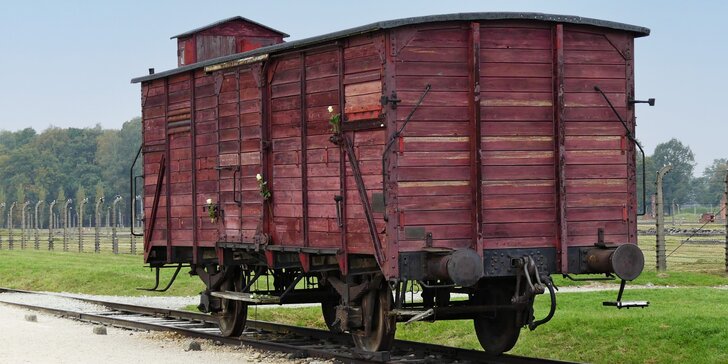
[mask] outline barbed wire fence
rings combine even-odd
[[[138,195],[134,200],[134,213],[130,214],[120,195],[116,195],[109,204],[103,197],[94,201],[87,198],[74,204],[73,198],[59,202],[55,200],[49,201],[0,202],[0,250],[27,250],[68,251],[97,253],[106,252],[117,254],[137,254],[144,250],[137,245],[143,244],[142,238],[131,234],[130,229],[132,223],[135,228],[143,229],[143,216],[142,199]],[[85,206],[89,204],[94,206],[93,213],[87,213]]]
[[[658,271],[721,272],[728,273],[728,220],[725,215],[728,210],[728,172],[726,172],[724,192],[719,204],[707,205],[692,204],[681,206],[673,202],[669,204],[665,203],[665,207],[669,207],[670,213],[659,222],[655,213],[655,207],[663,202],[653,200],[651,213],[638,220],[638,237],[639,245],[645,255],[645,267],[655,267]],[[664,241],[660,242],[659,223],[663,224],[662,228]]]

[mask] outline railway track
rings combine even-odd
[[[59,294],[0,288],[0,303],[83,321],[131,329],[168,332],[174,332],[187,337],[211,340],[234,346],[247,346],[263,350],[292,353],[297,357],[318,357],[348,363],[485,363],[533,364],[566,363],[567,362],[510,355],[493,356],[483,352],[409,341],[396,340],[393,351],[373,353],[361,352],[354,349],[349,335],[343,335],[327,331],[260,321],[248,320],[246,330],[240,338],[234,338],[221,336],[215,319],[208,315],[191,312],[133,305],[75,297]],[[57,296],[103,307],[104,311],[89,311],[85,312],[3,301],[2,296],[4,292],[38,295]]]

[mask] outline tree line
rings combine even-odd
[[[6,202],[6,211],[10,204],[16,200],[19,204],[25,201],[44,201],[49,204],[53,199],[59,202],[55,209],[60,209],[65,201],[69,198],[73,200],[73,206],[78,206],[76,202],[89,198],[89,202],[84,207],[84,216],[94,209],[94,201],[105,196],[107,208],[117,194],[122,196],[125,204],[129,199],[129,169],[141,143],[141,118],[135,118],[124,123],[121,129],[104,129],[99,125],[92,128],[63,128],[51,127],[39,133],[30,127],[16,132],[0,131],[0,202]],[[16,207],[13,214],[20,216],[20,208]],[[129,209],[124,208],[122,213],[127,214]],[[0,221],[5,222],[6,213]]]
[[[693,151],[686,145],[674,138],[666,142],[657,145],[652,155],[645,156],[646,187],[648,211],[650,203],[650,196],[654,194],[656,189],[655,183],[658,170],[663,166],[669,164],[674,167],[665,176],[663,180],[663,191],[666,211],[671,212],[673,203],[677,205],[694,204],[713,206],[718,206],[721,201],[725,187],[725,180],[727,168],[727,158],[714,159],[712,163],[702,171],[702,175],[695,176],[695,163]],[[642,210],[642,192],[641,188],[642,160],[638,154],[637,163],[637,170],[639,182],[638,187],[638,201]],[[715,213],[722,207],[717,207]]]

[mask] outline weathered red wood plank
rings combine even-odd
[[[623,165],[627,163],[627,156],[623,151],[617,150],[567,150],[565,154],[565,160],[567,164],[621,164]]]
[[[564,74],[566,78],[578,78],[601,79],[624,79],[626,76],[626,65],[585,65],[569,64],[564,66]]]
[[[481,49],[481,63],[544,63],[551,64],[553,55],[550,49],[522,49],[503,48],[499,49]]]
[[[398,185],[399,197],[410,196],[419,196],[442,195],[452,195],[465,194],[469,193],[470,189],[469,181],[426,181],[422,182],[399,182]]]
[[[544,165],[542,166],[488,166],[484,167],[483,174],[485,180],[544,180],[553,178],[553,165]]]
[[[443,76],[468,76],[468,69],[467,64],[464,59],[462,63],[448,63],[426,62],[405,62],[397,65],[397,74],[407,76],[428,76],[432,75]]]
[[[373,56],[378,56],[378,52],[376,48],[373,43],[369,42],[361,45],[349,46],[344,48],[344,59],[347,60],[355,58],[359,58]]]
[[[490,194],[502,195],[509,194],[522,194],[526,193],[533,194],[553,194],[555,186],[553,179],[546,179],[548,180],[543,180],[503,181],[484,181],[482,185],[484,196]]]
[[[306,93],[312,93],[328,91],[338,91],[339,84],[338,81],[338,76],[332,76],[328,77],[325,77],[313,80],[306,80]]]
[[[410,151],[414,152],[439,151],[467,151],[469,147],[469,137],[415,137],[405,136],[402,143],[403,147],[400,151],[405,153]]]
[[[569,222],[574,221],[593,221],[616,220],[621,220],[623,216],[623,207],[599,207],[573,208],[569,208],[567,216]]]
[[[419,121],[465,121],[469,120],[468,115],[468,109],[464,107],[431,107],[427,107],[427,112],[422,112],[422,110],[416,111],[410,120],[410,122]],[[411,106],[403,106],[398,107],[397,120],[401,121],[405,120],[407,116],[411,112],[412,108]]]
[[[512,238],[494,238],[484,239],[484,247],[490,249],[507,249],[515,247],[523,248],[552,247],[555,245],[555,238],[552,236],[548,236],[544,237],[534,237]]]
[[[510,27],[508,28],[485,28],[481,29],[481,49],[485,48],[528,49],[551,49],[551,33],[549,29],[514,28]]]
[[[319,64],[314,64],[306,67],[306,79],[309,80],[338,75],[338,63],[321,63]],[[348,62],[347,67],[353,64],[357,62]],[[372,67],[367,69],[377,68],[376,67]]]
[[[553,98],[550,92],[539,93],[503,92],[482,92],[480,105],[487,107],[497,106],[502,107],[551,107]]]
[[[436,47],[440,48],[449,47],[464,47],[468,40],[468,34],[466,29],[459,27],[449,28],[436,27],[438,28],[426,29],[419,29],[414,36],[408,43],[408,47]]]
[[[623,136],[567,136],[565,139],[565,145],[567,150],[604,150],[604,149],[621,151],[623,144]]]
[[[553,112],[552,107],[481,107],[481,120],[486,121],[551,121],[553,118]]]
[[[611,207],[616,206],[621,207],[625,205],[629,198],[628,193],[580,193],[580,194],[567,195],[567,207],[571,208],[586,207]]]
[[[622,124],[618,122],[572,122],[565,122],[565,132],[567,136],[620,136],[625,134],[625,130]]]
[[[483,149],[487,151],[504,151],[508,150],[517,151],[547,151],[553,149],[553,136],[545,136],[539,135],[537,136],[488,136],[482,137],[482,141]]]
[[[471,203],[471,199],[469,195],[443,195],[439,196],[405,196],[399,197],[398,202],[399,208],[406,211],[421,210],[461,210],[468,209]]]
[[[566,64],[597,64],[601,65],[620,64],[624,64],[625,60],[620,53],[613,49],[611,50],[570,50],[564,53],[564,60]]]
[[[552,71],[552,67],[551,64],[536,63],[483,63],[481,66],[481,77],[489,78],[490,77],[508,77],[537,78],[541,77],[550,79]]]
[[[552,80],[544,77],[533,78],[507,77],[492,77],[481,77],[480,82],[482,91],[491,92],[497,91],[506,92],[531,92],[552,93]]]
[[[443,92],[444,91],[467,91],[468,85],[468,77],[443,77],[435,76],[426,78],[415,76],[401,76],[397,78],[397,87],[398,91],[410,91],[421,94],[425,88],[427,84],[430,84],[433,91]]]
[[[601,94],[595,93],[565,93],[564,97],[565,107],[603,107],[608,105]],[[607,96],[614,105],[626,105],[626,95],[623,93],[607,93]]]
[[[553,132],[553,124],[551,121],[517,122],[502,121],[500,122],[482,122],[481,124],[483,136],[550,136]]]
[[[382,67],[382,62],[379,56],[369,56],[365,57],[350,59],[345,61],[344,71],[347,75],[365,72],[375,71],[379,71]],[[336,74],[337,70],[332,73],[330,69],[328,75]]]
[[[458,152],[408,152],[403,154],[398,159],[398,167],[412,167],[435,166],[458,166],[469,165],[469,154],[465,151]],[[379,158],[381,161],[381,150],[379,150]]]
[[[583,236],[589,236],[596,239],[598,229],[603,229],[606,235],[626,235],[628,232],[628,226],[626,222],[619,220],[621,221],[598,221],[576,222],[570,223],[568,226],[569,235],[572,236],[578,235]]]
[[[398,53],[398,60],[406,62],[410,61],[415,62],[461,62],[467,58],[467,50],[464,46],[462,47],[454,47],[440,48],[433,44],[429,46],[408,46]]]
[[[443,211],[419,211],[407,213],[402,213],[406,226],[423,225],[439,225],[462,224],[469,224],[471,215],[470,210],[445,210]]]
[[[483,209],[518,209],[541,208],[551,208],[555,206],[554,198],[552,194],[531,193],[525,190],[520,194],[512,194],[496,195],[492,194],[484,195],[483,200]]]
[[[483,212],[484,216],[483,220],[489,224],[502,223],[524,223],[547,222],[554,223],[556,220],[556,212],[555,208],[543,208],[539,209],[520,209],[516,210],[510,209],[490,209]]]
[[[485,151],[482,155],[482,161],[483,165],[546,165],[553,164],[554,152],[552,151]]]
[[[567,242],[568,246],[592,246],[597,243],[597,237],[594,235],[573,235],[568,237]],[[617,243],[627,243],[627,235],[621,234],[616,235],[614,234],[605,234],[604,238],[606,242]]]
[[[410,228],[424,228],[427,233],[432,233],[432,240],[439,240],[462,239],[467,239],[472,237],[472,229],[471,225],[465,224],[454,224],[450,225],[437,225],[415,226],[407,226]],[[422,241],[424,244],[424,239],[408,239],[403,228],[398,233],[400,241]]]
[[[589,121],[606,121],[619,123],[618,119],[610,108],[607,105],[606,107],[594,108],[566,108],[564,117],[566,122],[573,121],[580,121],[584,122]],[[627,111],[626,107],[620,107],[615,105],[616,110],[618,111],[623,120],[627,120],[626,117]]]
[[[577,179],[567,180],[566,183],[567,194],[607,192],[627,192],[628,188],[628,181],[625,179],[616,179],[594,178],[589,179]]]
[[[564,47],[568,54],[571,50],[586,50],[597,51],[602,50],[607,51],[615,49],[603,34],[570,30],[564,30]]]
[[[614,178],[616,179],[627,178],[627,166],[623,165],[567,165],[566,170],[566,174],[568,179],[591,178]]]
[[[549,222],[541,223],[527,223],[489,224],[487,223],[483,225],[484,239],[503,238],[541,237],[548,238],[552,238],[556,233],[556,224]],[[519,214],[518,210],[513,210],[511,214]]]

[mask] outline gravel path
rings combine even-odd
[[[107,335],[95,335],[93,329],[99,326],[21,309],[0,303],[0,322],[5,330],[0,330],[0,363],[100,363],[108,364],[138,362],[169,363],[213,362],[218,363],[254,363],[319,364],[332,363],[312,358],[298,359],[289,358],[288,354],[259,351],[246,347],[221,346],[209,341],[200,341],[202,351],[185,351],[192,340],[175,334],[126,330],[107,326]],[[79,301],[66,297],[13,293],[1,293],[0,302],[16,302],[52,308],[97,313],[107,311],[104,307]],[[144,297],[86,296],[97,299],[154,306],[176,308],[188,305],[190,297]],[[36,315],[36,321],[27,321],[26,315]]]

